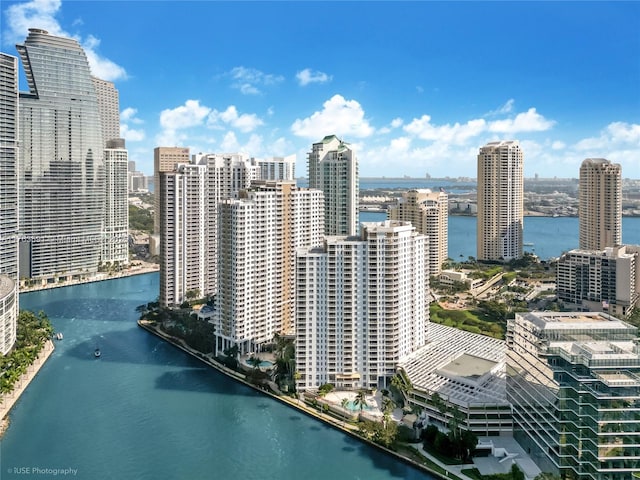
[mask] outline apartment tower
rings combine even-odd
[[[323,384],[330,383],[342,389],[370,388],[388,388],[390,378],[395,374],[400,361],[426,343],[429,314],[427,259],[427,237],[415,231],[410,222],[388,221],[362,224],[361,236],[355,237],[327,237],[322,247],[299,249],[296,274],[296,368],[299,374],[296,384],[298,390],[316,389]]]
[[[189,148],[181,147],[156,147],[154,150],[154,234],[160,234],[160,214],[162,207],[159,190],[161,172],[173,172],[178,164],[186,164],[190,163],[190,157]]]
[[[105,208],[103,245],[101,257],[102,264],[123,265],[129,263],[128,229],[129,225],[128,202],[128,152],[125,147],[125,139],[114,138],[106,141],[106,147],[104,151],[105,169]]]
[[[19,305],[18,290],[19,286],[18,267],[18,178],[17,174],[18,160],[18,69],[17,58],[0,52],[0,354],[5,355],[10,351],[16,340],[16,325]]]
[[[312,151],[308,153],[308,167],[309,187],[322,190],[324,194],[325,202],[324,214],[325,218],[325,234],[330,235],[353,235],[357,234],[359,222],[358,218],[359,208],[359,185],[358,162],[355,153],[348,144],[344,142],[334,135],[324,137],[323,141],[313,144]]]
[[[219,207],[218,272],[218,292],[216,296],[216,340],[215,351],[220,353],[236,345],[241,355],[259,349],[263,345],[272,341],[275,334],[293,335],[295,327],[295,265],[297,248],[321,245],[324,227],[323,218],[324,199],[320,190],[298,188],[293,181],[261,181],[238,193],[238,198],[223,200]]]
[[[613,164],[608,160],[600,158],[590,158],[583,161],[580,169],[579,192],[579,248],[585,250],[602,250],[607,247],[613,247],[622,244],[622,191],[621,168],[620,164]]]
[[[481,148],[477,160],[478,191],[477,196],[478,209],[477,222],[477,260],[500,261],[505,262],[523,257],[523,153],[518,141],[501,141],[491,142]]]
[[[405,192],[395,205],[388,210],[388,219],[410,222],[416,229],[420,233],[428,237],[428,275],[438,275],[442,269],[442,265],[448,257],[448,194],[442,190],[436,192],[426,189],[419,189]]]
[[[209,231],[207,201],[207,165],[187,164],[179,164],[174,172],[161,172],[158,193],[162,207],[160,219],[161,230],[160,255],[160,305],[172,307],[178,306],[185,301],[203,297],[214,293],[210,283],[210,270],[216,266],[209,265]]]
[[[76,40],[50,35],[44,30],[30,28],[28,37],[23,44],[15,46],[22,60],[29,91],[20,94],[19,119],[19,221],[21,238],[19,256],[20,277],[37,278],[43,281],[53,282],[60,278],[71,278],[96,271],[101,253],[104,216],[104,143],[97,96],[86,55]]]

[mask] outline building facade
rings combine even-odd
[[[637,328],[604,313],[591,312],[585,313],[532,312],[523,314],[517,313],[514,320],[508,320],[507,398],[512,405],[515,438],[543,471],[581,480],[633,480],[640,470],[640,353]]]
[[[328,382],[342,389],[367,388],[387,388],[400,360],[421,347],[426,343],[429,314],[428,306],[427,239],[408,222],[387,221],[379,223],[364,223],[360,237],[326,237],[323,247],[302,249],[298,253],[296,272],[296,368],[299,374],[296,383],[297,390],[313,390]]]
[[[575,249],[563,254],[557,262],[556,291],[558,299],[575,308],[587,311],[603,311],[619,317],[627,317],[638,304],[640,297],[640,246],[619,246],[617,247],[608,247],[603,250],[587,250]]]
[[[521,258],[523,254],[523,153],[518,141],[491,142],[481,148],[477,160],[478,193],[477,198],[478,207],[477,222],[477,260],[500,261],[508,261]]]
[[[584,160],[580,169],[578,214],[579,218],[579,248],[585,250],[602,250],[608,247],[619,246],[622,242],[622,187],[621,166],[601,158],[590,158]]]
[[[330,235],[356,235],[359,227],[359,184],[358,161],[355,153],[348,144],[344,142],[334,135],[324,137],[323,141],[313,144],[312,151],[308,153],[308,167],[309,187],[322,190],[325,198],[325,234]]]
[[[294,334],[295,294],[294,268],[297,248],[320,245],[323,232],[323,216],[324,198],[319,190],[297,188],[294,182],[262,182],[238,193],[238,198],[223,200],[219,206],[218,269],[218,291],[216,298],[215,351],[221,353],[229,348],[238,347],[240,355],[257,350],[263,345],[272,342],[275,334],[290,335]]]
[[[119,94],[113,83],[94,77],[92,77],[97,96],[98,104],[102,125],[102,135],[105,143],[111,140],[120,138]]]
[[[128,152],[125,147],[125,139],[111,139],[106,142],[105,155],[105,206],[103,247],[100,261],[104,265],[108,263],[121,266],[129,263],[128,229],[129,227],[128,194],[127,184],[128,180]]]
[[[259,167],[258,176],[260,179],[267,180],[295,180],[295,171],[296,155],[290,155],[285,157],[274,157],[266,159],[261,159],[251,158],[251,164]]]
[[[188,300],[205,297],[214,293],[210,280],[210,271],[216,267],[212,264],[209,249],[209,229],[207,203],[207,165],[187,164],[179,164],[174,172],[164,172],[160,173],[159,196],[162,207],[160,222],[161,227],[160,258],[160,305],[174,307]]]
[[[18,163],[18,67],[17,58],[0,52],[0,354],[4,355],[10,351],[16,341],[16,325],[19,305],[18,292],[18,177],[17,173]]]
[[[160,175],[164,172],[173,172],[178,164],[186,164],[190,163],[190,156],[189,149],[184,147],[156,147],[154,150],[154,234],[160,234],[160,213],[163,207],[160,201],[159,184],[160,186]]]
[[[60,279],[76,278],[87,273],[96,272],[101,252],[104,216],[104,144],[98,100],[86,55],[76,40],[50,35],[41,29],[30,29],[28,37],[23,44],[15,46],[22,60],[29,91],[20,94],[19,119],[19,216],[20,234],[19,265],[20,277],[39,279],[44,282],[54,282]]]
[[[428,237],[428,261],[429,275],[437,275],[441,272],[443,263],[448,259],[448,194],[442,190],[437,192],[425,189],[407,191],[388,211],[388,218],[392,220],[408,221],[421,233]]]

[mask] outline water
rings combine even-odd
[[[524,246],[524,250],[534,253],[541,259],[548,259],[554,257],[558,257],[564,252],[578,247],[578,217],[524,217],[524,242],[531,245]],[[476,244],[477,218],[469,216],[449,216],[449,257],[456,261],[466,259],[470,256],[476,257]],[[636,245],[640,245],[640,217],[623,217],[622,222],[623,243]],[[372,212],[360,212],[360,221],[380,221],[386,219],[386,213]]]
[[[136,326],[135,307],[158,297],[159,274],[148,274],[103,282],[21,294],[21,308],[47,312],[56,330],[64,334],[54,353],[13,409],[10,426],[0,444],[0,476],[3,480],[15,478],[61,478],[50,473],[34,473],[33,469],[76,469],[77,473],[63,478],[86,479],[203,479],[219,478],[262,479],[323,479],[334,477],[349,479],[427,479],[431,477],[317,421],[225,377]],[[103,354],[98,359],[93,356],[97,345]],[[16,473],[20,469],[31,469],[30,473]]]

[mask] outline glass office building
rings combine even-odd
[[[640,470],[640,352],[637,328],[604,313],[588,312],[534,312],[516,315],[514,320],[508,320],[507,398],[513,407],[514,436],[543,471],[558,473],[566,478],[590,480],[630,480],[638,477]]]
[[[20,94],[19,119],[20,124],[19,143],[19,215],[20,231],[19,270],[21,278],[34,278],[50,282],[97,271],[101,246],[104,211],[104,169],[102,129],[97,97],[86,55],[76,40],[50,35],[41,29],[31,29],[25,43],[15,46],[22,61],[29,91]]]

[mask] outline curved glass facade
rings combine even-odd
[[[83,50],[75,40],[53,36],[42,30],[31,29],[25,44],[16,46],[23,64],[30,92],[20,94],[20,157],[19,168],[20,196],[19,201],[20,237],[20,276],[52,280],[59,276],[75,275],[96,271],[102,243],[102,228],[104,216],[104,169],[102,129],[96,93],[87,59]]]

